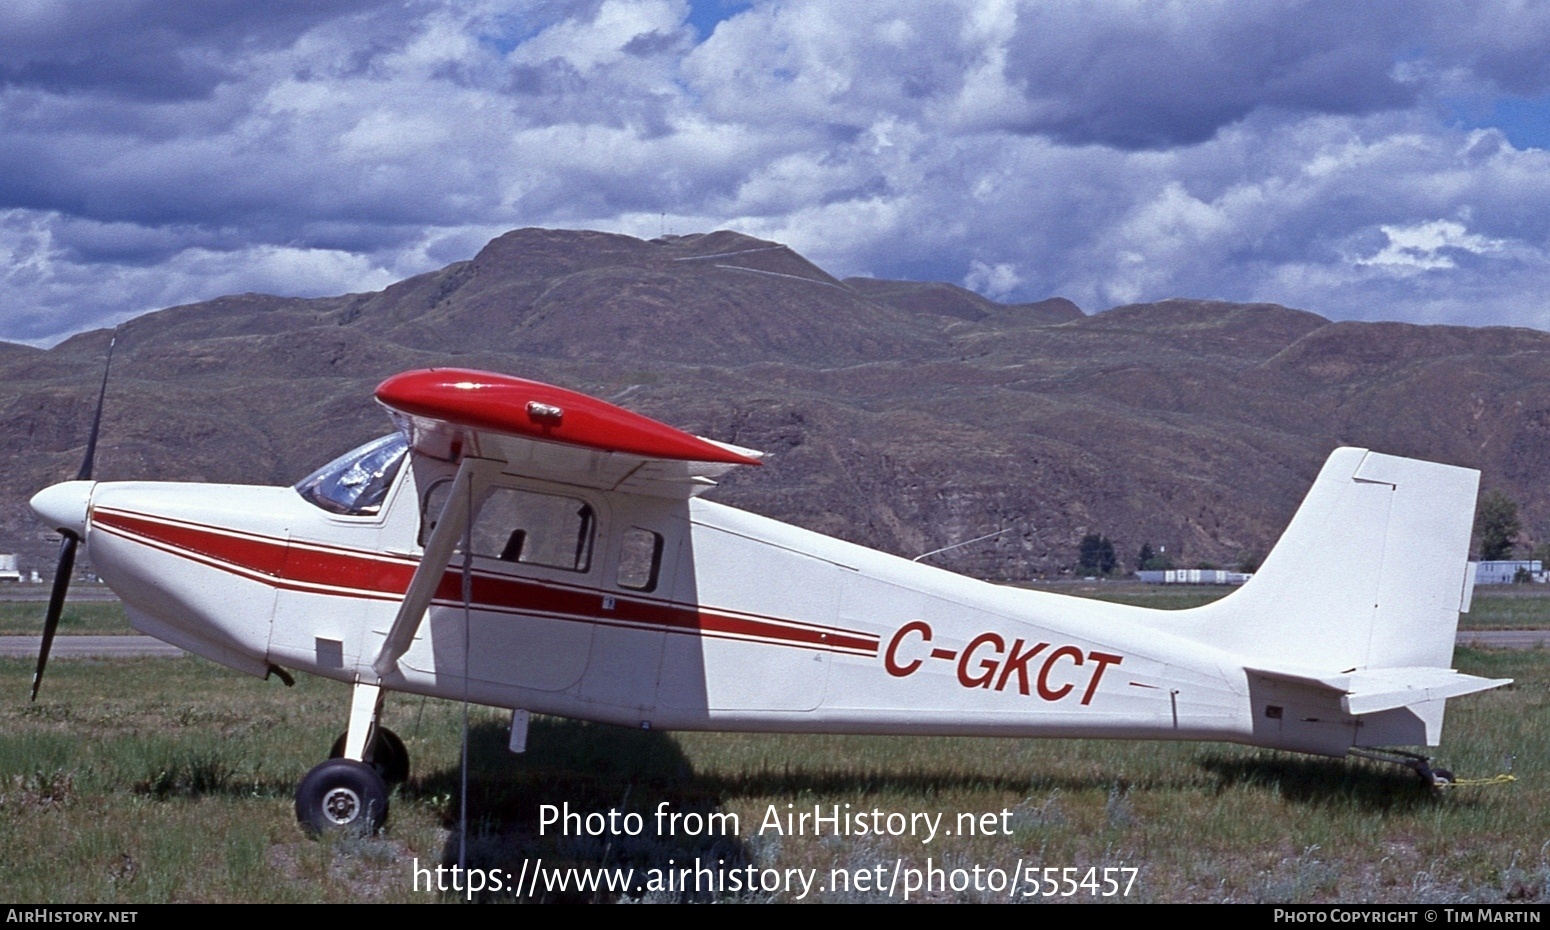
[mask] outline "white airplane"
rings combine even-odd
[[[1159,611],[990,584],[816,534],[699,498],[718,474],[759,464],[759,453],[694,436],[583,394],[503,375],[452,368],[400,373],[375,391],[399,429],[328,464],[292,488],[90,480],[90,452],[79,479],[47,488],[32,499],[32,508],[63,535],[70,558],[80,540],[138,630],[255,677],[301,670],[351,684],[351,714],[334,756],[306,774],[295,797],[299,822],[311,832],[381,825],[387,813],[388,785],[409,772],[402,741],[376,724],[385,692],[398,691],[513,708],[513,748],[524,743],[529,712],[659,729],[1226,741],[1338,757],[1382,747],[1438,744],[1447,699],[1509,683],[1461,674],[1451,669],[1455,627],[1473,586],[1467,562],[1478,472],[1346,447],[1334,452],[1263,568],[1235,594],[1191,611]],[[1396,750],[1377,755],[1434,777],[1425,757]],[[46,624],[46,641],[59,621],[56,602]]]

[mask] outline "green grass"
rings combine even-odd
[[[121,602],[113,601],[67,601],[60,620],[59,635],[84,634],[130,634],[135,631],[130,627]],[[0,601],[0,635],[41,635],[47,607],[46,599],[20,601]]]
[[[1470,673],[1518,679],[1513,687],[1453,701],[1438,762],[1465,777],[1493,775],[1510,766],[1518,781],[1493,787],[1460,787],[1438,797],[1399,769],[1206,744],[659,733],[541,718],[534,721],[526,756],[505,752],[505,712],[473,708],[469,863],[518,873],[525,863],[649,868],[719,860],[724,868],[851,870],[933,865],[940,868],[1132,867],[1140,870],[1129,901],[1454,902],[1550,899],[1550,859],[1543,826],[1550,821],[1550,653],[1459,650],[1458,665]],[[12,900],[88,903],[188,901],[425,902],[444,898],[412,887],[412,868],[455,861],[460,707],[450,702],[390,696],[384,722],[406,739],[415,773],[395,794],[388,829],[377,838],[314,842],[300,836],[292,809],[294,785],[325,753],[347,716],[348,690],[335,683],[303,677],[292,690],[187,659],[56,661],[38,705],[25,703],[30,661],[0,661],[0,688],[13,697],[0,711],[0,872]],[[929,845],[908,837],[781,836],[758,828],[768,810],[809,809],[815,804],[904,813],[982,814],[1009,811],[1010,835],[940,837]],[[638,811],[647,825],[640,836],[559,836],[539,829],[539,805],[566,803],[578,812]],[[736,814],[742,828],[734,835],[659,835],[651,818],[664,801],[669,812]],[[891,900],[885,893],[853,889],[812,894],[822,900]],[[1004,899],[1005,894],[945,890],[924,896],[930,900]],[[591,900],[613,896],[539,891],[538,901]],[[789,900],[793,895],[759,891],[731,900]],[[659,892],[648,900],[678,900],[680,894]]]
[[[1527,584],[1482,586],[1475,589],[1470,612],[1462,616],[1460,626],[1464,629],[1550,629],[1550,586]]]

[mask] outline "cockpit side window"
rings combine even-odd
[[[305,500],[331,513],[355,516],[370,516],[378,514],[405,460],[408,445],[402,434],[394,433],[357,448],[327,464],[298,483],[294,488]]]
[[[494,488],[484,500],[474,523],[472,537],[474,554],[508,562],[530,564],[584,573],[589,570],[596,519],[592,505],[578,499],[511,488]]]
[[[508,487],[490,488],[478,506],[470,533],[473,555],[509,563],[527,564],[584,573],[590,569],[597,520],[593,506],[581,499]],[[453,484],[449,478],[434,485],[425,493],[422,503],[421,545],[426,544]],[[454,551],[463,552],[463,542],[459,539]]]

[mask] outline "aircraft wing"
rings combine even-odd
[[[448,368],[411,371],[386,379],[375,393],[407,435],[412,454],[458,464],[457,473],[399,610],[372,666],[380,677],[391,674],[412,640],[442,581],[458,542],[473,519],[479,497],[492,478],[502,472],[610,491],[622,491],[666,497],[690,497],[714,485],[713,478],[739,465],[758,465],[760,453],[698,437],[587,395],[520,378],[475,370]]]
[[[452,462],[467,456],[505,461],[507,472],[594,488],[673,497],[696,495],[714,484],[712,479],[739,465],[758,465],[761,453],[696,436],[584,394],[520,378],[468,369],[445,368],[410,371],[385,380],[375,394],[405,431],[414,453]]]

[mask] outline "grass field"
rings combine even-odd
[[[121,604],[116,601],[67,602],[59,627],[59,635],[84,634],[126,634],[133,633]],[[0,601],[0,635],[37,635],[41,633],[47,605],[45,600],[32,601]]]
[[[805,900],[900,900],[903,894],[833,887],[836,868],[854,879],[931,865],[967,883],[978,866],[982,889],[917,891],[914,900],[1007,900],[1008,890],[986,890],[997,877],[1038,868],[1135,869],[1129,901],[1398,902],[1544,901],[1550,898],[1550,785],[1550,653],[1460,651],[1457,665],[1468,673],[1517,678],[1516,686],[1453,701],[1439,761],[1465,778],[1512,770],[1517,782],[1434,794],[1398,768],[1208,745],[1058,741],[656,733],[546,719],[535,719],[526,756],[506,753],[504,712],[472,709],[469,865],[517,874],[534,865],[651,869],[719,860],[723,883],[734,870],[816,870],[817,884]],[[38,704],[24,702],[31,661],[0,661],[0,686],[11,698],[0,712],[0,870],[10,900],[148,903],[168,901],[419,902],[459,899],[414,888],[414,870],[456,861],[460,705],[398,696],[389,699],[384,721],[404,738],[415,761],[412,780],[395,792],[389,828],[379,837],[312,842],[299,834],[292,810],[293,787],[343,728],[349,692],[335,683],[304,677],[291,690],[188,659],[53,662]],[[961,813],[994,815],[991,836],[784,836],[760,828],[767,814],[849,804],[852,812],[943,813],[949,830]],[[539,830],[541,805],[567,805],[575,812],[639,812],[646,827],[639,835],[561,836]],[[670,814],[737,814],[739,828],[724,835],[663,835],[653,817],[662,803]],[[515,897],[547,901],[617,899],[615,894],[540,889]],[[746,901],[793,900],[797,892],[762,891],[686,896]],[[679,901],[677,890],[624,896]]]
[[[1470,612],[1461,617],[1461,629],[1550,629],[1550,592],[1543,585],[1503,585],[1476,588]]]

